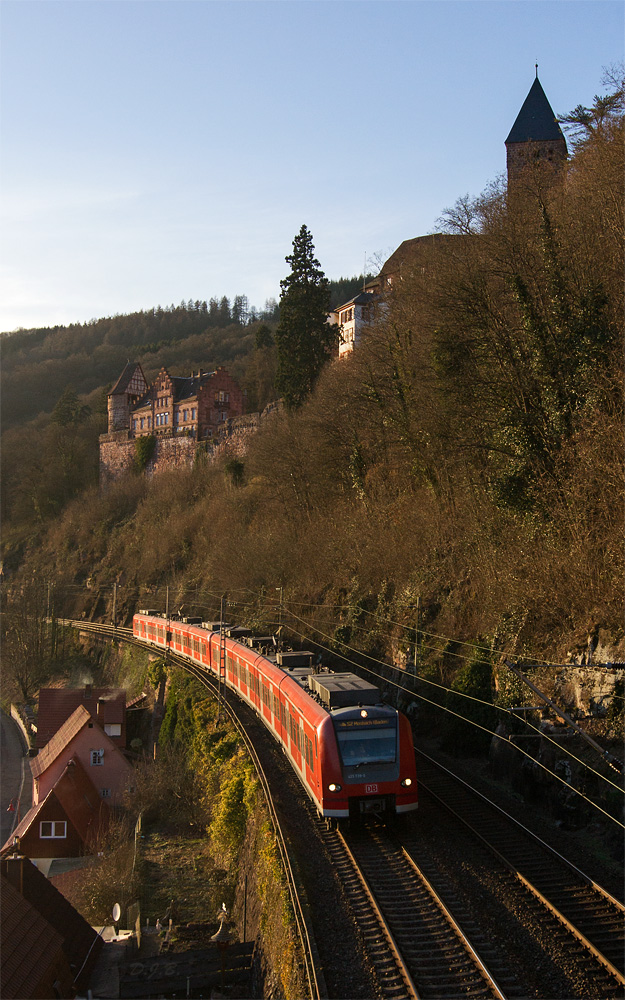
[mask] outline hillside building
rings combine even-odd
[[[107,403],[108,411],[108,428],[109,432],[127,429],[130,425],[130,410],[144,395],[149,388],[140,364],[135,362],[129,362],[122,373],[109,394]]]
[[[403,241],[383,265],[377,278],[368,284],[359,295],[337,307],[329,317],[329,322],[341,325],[339,358],[346,357],[357,347],[364,332],[386,312],[388,296],[404,277],[418,269],[427,280],[427,271],[436,267],[436,255],[443,248],[448,249],[453,241],[463,237],[436,233]],[[537,168],[549,184],[563,183],[568,154],[565,138],[536,73],[535,79],[506,140],[508,190],[515,190],[529,171],[534,176]]]
[[[432,234],[403,241],[383,265],[377,278],[367,284],[365,289],[358,296],[339,306],[329,317],[329,321],[341,325],[341,335],[339,345],[339,358],[346,357],[356,349],[364,332],[383,317],[388,307],[388,297],[394,288],[398,287],[402,280],[417,269],[427,278],[428,271],[435,267],[435,261],[438,251],[460,237],[444,234]]]
[[[29,763],[33,778],[33,807],[44,800],[64,772],[70,759],[78,760],[96,788],[98,795],[113,806],[121,804],[125,794],[133,784],[133,769],[112,737],[108,736],[85,707],[81,703],[48,742]]]
[[[508,189],[514,189],[519,183],[528,170],[535,170],[537,166],[549,179],[551,183],[563,182],[568,155],[566,140],[536,73],[536,77],[506,140]]]
[[[238,384],[222,366],[212,372],[199,372],[186,377],[171,376],[163,367],[152,385],[148,386],[139,363],[129,363],[108,396],[108,434],[127,429],[131,438],[151,435],[157,437],[183,435],[202,440],[213,437],[219,427],[229,419],[244,414],[244,394]]]
[[[378,281],[370,284],[356,296],[340,306],[329,316],[329,322],[341,325],[341,333],[339,347],[339,357],[349,354],[358,346],[363,330],[371,325],[378,318],[380,299],[378,291]]]

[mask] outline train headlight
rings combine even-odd
[[[363,709],[364,710],[361,710],[360,714],[362,718],[366,718],[368,717],[368,713],[367,710]]]
[[[411,778],[407,778],[403,780],[402,779],[401,785],[405,787],[409,787],[412,783],[412,779]]]
[[[342,787],[340,784],[332,783],[328,786],[330,792],[340,792]]]

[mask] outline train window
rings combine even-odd
[[[349,767],[355,767],[367,763],[390,763],[396,761],[397,743],[397,732],[395,720],[386,720],[380,720],[383,724],[368,728],[364,726],[359,726],[355,728],[341,728],[340,723],[335,723],[335,727],[341,756],[344,766]]]
[[[312,743],[306,734],[307,733],[303,733],[304,748],[305,754],[305,758],[308,765],[311,769],[313,768]]]

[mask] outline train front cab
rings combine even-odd
[[[362,818],[372,814],[399,816],[415,810],[418,804],[415,760],[408,720],[394,710],[385,706],[340,709],[332,712],[322,725],[323,737],[319,739],[323,747],[322,771],[323,789],[322,814],[329,819]]]

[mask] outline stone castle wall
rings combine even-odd
[[[204,456],[211,463],[226,454],[240,458],[245,454],[251,438],[268,418],[279,409],[279,403],[272,403],[261,413],[255,413],[229,419],[220,427],[219,436],[207,441],[197,442],[193,437],[181,435],[160,436],[155,439],[154,452],[145,469],[145,474],[149,477],[167,469],[186,468],[192,467],[198,454]],[[105,488],[135,467],[136,448],[135,441],[128,430],[122,430],[100,435],[100,487]]]

